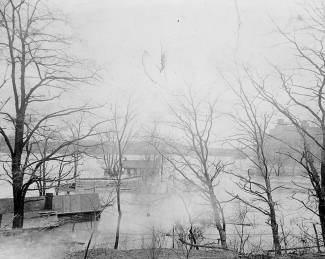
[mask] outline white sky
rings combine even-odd
[[[129,95],[133,97],[142,120],[147,121],[160,118],[165,112],[165,102],[172,102],[171,94],[180,93],[189,86],[199,95],[220,96],[222,106],[231,106],[232,99],[226,94],[227,90],[217,71],[232,73],[235,62],[242,64],[249,64],[267,72],[267,62],[286,64],[291,59],[286,47],[280,44],[284,41],[276,32],[272,19],[283,28],[297,22],[300,8],[299,1],[293,0],[237,0],[238,13],[235,0],[131,0],[58,0],[54,4],[68,15],[74,35],[79,39],[75,45],[75,53],[91,59],[104,69],[102,73],[103,79],[96,88],[82,91],[77,98],[86,100],[91,99],[98,102],[110,100],[127,100]],[[161,47],[166,54],[166,67],[161,74],[157,68],[160,64]],[[156,82],[152,82],[145,72]],[[238,31],[238,22],[241,26]]]

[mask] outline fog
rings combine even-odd
[[[44,40],[43,27],[35,29],[29,35],[43,38],[26,44],[30,60],[26,70],[19,64],[25,60],[19,41],[6,39],[12,30],[15,38],[29,32],[18,26],[6,27],[5,15],[0,16],[0,141],[0,198],[13,198],[13,178],[21,180],[21,189],[14,194],[23,196],[25,185],[29,188],[25,197],[39,196],[38,185],[45,176],[40,175],[43,164],[53,183],[67,184],[71,190],[60,190],[59,194],[98,193],[103,210],[98,221],[91,219],[84,222],[71,220],[49,229],[33,229],[27,223],[23,229],[12,229],[11,223],[17,219],[11,212],[1,216],[0,258],[68,258],[76,252],[84,252],[91,237],[90,249],[103,248],[113,249],[119,214],[121,218],[119,250],[152,249],[154,235],[158,233],[166,248],[185,246],[178,232],[181,226],[192,247],[192,226],[203,232],[205,243],[233,249],[238,253],[276,251],[274,225],[278,229],[282,248],[315,245],[315,233],[320,232],[319,218],[310,206],[318,207],[319,197],[316,182],[325,187],[320,175],[323,171],[319,164],[325,156],[310,152],[310,140],[316,142],[317,150],[323,152],[325,144],[313,135],[315,127],[324,129],[323,87],[325,82],[323,44],[319,53],[312,49],[325,38],[304,38],[303,33],[314,26],[306,10],[310,4],[299,0],[155,0],[151,1],[139,0],[41,0],[43,13],[49,11],[50,16],[60,14],[60,19],[49,19],[60,24],[48,31],[57,37]],[[302,157],[298,158],[291,154],[264,144],[270,140],[270,132],[282,117],[298,128],[300,143],[285,143]],[[312,48],[310,52],[322,65],[314,71],[306,64],[305,49],[294,49],[287,34]],[[139,162],[159,162],[155,173],[143,172],[153,170],[148,166],[129,168],[124,164],[132,160]],[[54,154],[40,159],[40,150],[36,151],[36,146],[44,144],[47,134],[51,135],[49,143],[54,145],[46,152]],[[67,177],[76,169],[76,175],[68,180],[55,178],[64,161],[69,167]],[[289,156],[297,165],[284,161],[282,166],[273,161],[278,154]],[[308,85],[320,87],[318,101],[307,106],[318,98],[308,95],[305,91],[318,92]],[[272,152],[272,158],[260,154],[260,146]],[[45,46],[39,55],[29,44],[39,51],[44,41],[54,50]],[[275,176],[276,166],[283,167],[283,175]],[[222,231],[226,233],[228,245],[222,244]],[[60,187],[46,189],[47,193],[55,193]],[[151,150],[139,147],[139,143],[150,145]],[[113,146],[114,152],[105,150],[105,144]],[[128,153],[129,143],[134,143],[135,149]],[[208,152],[220,149],[218,157]],[[251,184],[262,188],[257,191],[252,190]],[[17,163],[13,163],[13,158],[21,153]],[[276,210],[275,224],[271,214]],[[0,10],[8,7],[0,2]],[[55,115],[60,108],[64,115]],[[31,14],[28,4],[26,14]],[[243,236],[247,238],[242,248]],[[40,219],[31,217],[39,224]],[[69,113],[73,106],[77,110]],[[15,54],[7,51],[8,46]],[[78,211],[79,216],[87,213]],[[244,184],[240,180],[250,180]],[[290,72],[288,78],[283,75]]]
[[[190,86],[198,97],[217,96],[220,103],[219,109],[230,111],[234,102],[231,91],[220,76],[220,71],[226,74],[236,72],[236,66],[247,65],[269,73],[272,69],[268,64],[291,65],[292,58],[289,48],[276,30],[276,26],[286,29],[297,25],[297,16],[303,12],[303,5],[298,1],[267,1],[250,0],[232,1],[225,0],[217,1],[150,1],[99,1],[69,1],[69,3],[56,1],[55,7],[59,9],[64,5],[64,11],[67,15],[76,41],[72,50],[78,55],[90,58],[102,68],[101,81],[96,87],[87,87],[76,93],[74,100],[90,100],[95,103],[104,103],[108,100],[125,104],[130,95],[136,104],[138,116],[142,123],[149,123],[155,120],[162,120],[167,114],[166,103],[174,103],[174,95],[183,94]],[[162,52],[166,57],[166,65],[162,74],[158,70]],[[220,130],[226,131],[232,126],[221,123]]]

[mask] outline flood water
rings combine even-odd
[[[122,216],[119,245],[121,249],[146,248],[152,244],[153,233],[160,235],[164,247],[172,247],[177,240],[177,233],[173,230],[178,224],[188,228],[191,223],[204,231],[205,242],[218,242],[219,235],[213,224],[211,211],[208,201],[204,199],[200,192],[185,187],[177,181],[163,181],[159,178],[135,190],[121,192]],[[98,222],[70,223],[55,229],[38,233],[18,235],[20,237],[2,237],[0,248],[0,258],[10,258],[10,254],[15,254],[15,258],[19,258],[16,252],[11,252],[19,247],[22,254],[23,258],[36,258],[32,256],[37,252],[47,251],[43,258],[63,258],[65,253],[71,252],[85,247],[92,232],[95,233],[90,247],[113,247],[114,242],[117,218],[116,203],[104,210]],[[242,231],[240,223],[245,223],[243,230],[244,237],[249,236],[246,246],[247,249],[257,248],[272,249],[272,240],[271,229],[267,223],[267,218],[255,210],[249,208],[245,220],[240,220],[239,211],[244,207],[236,200],[231,200],[229,193],[236,194],[240,192],[236,184],[236,178],[228,174],[220,175],[220,183],[215,189],[217,197],[222,203],[227,224],[228,243],[234,247],[238,241],[238,232]],[[311,236],[315,236],[312,225],[318,219],[305,209],[296,201],[292,199],[294,188],[293,180],[305,186],[309,184],[306,178],[297,176],[293,177],[272,178],[273,187],[283,185],[287,188],[280,189],[274,192],[274,199],[277,203],[277,209],[280,233],[288,236],[291,246],[303,246],[303,231],[308,232]],[[0,196],[9,198],[11,190],[10,185],[4,182],[0,182]],[[106,200],[110,191],[105,189],[98,189],[102,201]],[[30,193],[31,196],[36,194]]]

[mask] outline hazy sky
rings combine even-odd
[[[248,64],[266,71],[268,62],[285,64],[291,60],[286,47],[281,44],[283,40],[276,32],[274,22],[284,28],[296,23],[300,14],[301,1],[289,0],[213,0],[208,1],[190,0],[86,0],[58,0],[55,4],[68,15],[74,36],[79,39],[75,45],[75,53],[91,59],[104,69],[102,73],[103,79],[95,89],[81,91],[79,98],[99,100],[118,100],[122,102],[132,95],[142,120],[148,120],[160,118],[165,111],[165,102],[171,102],[173,94],[180,93],[189,86],[199,95],[204,96],[220,96],[222,106],[231,106],[231,98],[219,75],[219,71],[231,74],[234,70],[234,64]],[[165,57],[165,67],[160,73],[162,53]]]

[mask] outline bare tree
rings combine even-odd
[[[169,124],[173,132],[174,138],[165,138],[157,136],[161,143],[156,147],[162,155],[165,161],[169,163],[174,171],[180,175],[189,183],[196,187],[208,201],[213,212],[213,217],[214,224],[218,230],[223,248],[227,248],[226,231],[226,222],[221,204],[217,197],[215,189],[218,183],[218,177],[225,169],[227,164],[220,161],[216,161],[210,154],[213,133],[216,117],[216,101],[210,102],[199,102],[195,101],[191,92],[189,92],[189,95],[178,101],[178,106],[170,107],[173,117],[173,121]]]
[[[60,186],[62,181],[70,176],[71,170],[71,166],[67,171],[63,170],[71,163],[69,156],[69,148],[68,146],[59,153],[63,156],[56,161],[45,161],[39,168],[39,172],[38,181],[36,181],[37,188],[40,196],[45,196],[48,189],[55,188],[58,192],[58,187]],[[30,160],[38,161],[44,159],[51,152],[55,145],[59,140],[59,132],[54,132],[47,128],[43,127],[36,138],[36,133],[33,137],[35,145],[34,150],[31,150]],[[28,189],[32,190],[32,186]],[[54,172],[57,171],[57,174]]]
[[[249,238],[251,237],[249,232],[245,231],[245,228],[251,226],[251,224],[247,223],[248,213],[249,212],[248,207],[245,203],[244,206],[239,206],[236,217],[237,222],[235,224],[235,230],[239,239],[239,248],[237,248],[237,250],[239,253],[240,254],[244,254],[245,252],[245,247],[248,242]]]
[[[134,113],[131,110],[130,102],[129,102],[124,113],[120,113],[116,105],[112,111],[113,117],[109,126],[106,132],[101,134],[101,143],[103,159],[104,164],[109,176],[113,181],[113,188],[115,189],[117,209],[118,214],[116,230],[115,237],[114,249],[118,249],[119,244],[120,232],[120,228],[122,216],[121,193],[121,188],[123,183],[127,178],[124,173],[123,162],[126,150],[131,139],[134,135],[133,129],[132,125],[135,117]]]
[[[272,115],[265,113],[260,116],[259,110],[256,105],[256,99],[250,99],[244,91],[240,81],[240,86],[239,90],[234,92],[240,100],[240,109],[244,113],[237,116],[231,115],[235,122],[239,127],[239,134],[236,134],[231,140],[235,142],[234,146],[250,161],[253,166],[253,170],[247,169],[247,176],[241,173],[232,173],[239,180],[236,184],[243,193],[239,195],[229,192],[235,198],[264,215],[268,218],[268,223],[271,227],[274,247],[277,254],[281,254],[281,247],[276,212],[276,203],[273,197],[273,192],[283,187],[282,186],[272,187],[271,177],[276,175],[276,171],[269,153],[267,142],[268,138],[267,132]]]
[[[157,259],[162,257],[163,249],[164,248],[166,244],[165,235],[162,231],[157,230],[153,227],[152,226],[151,241],[146,250],[147,250],[147,258],[150,259]]]
[[[286,252],[292,242],[292,231],[290,230],[286,227],[286,223],[283,214],[281,218],[279,221],[281,232],[281,242],[282,242],[284,246],[284,250],[286,254]]]
[[[325,69],[324,36],[325,21],[324,23],[325,11],[324,4],[320,2],[316,5],[308,5],[304,16],[300,19],[301,25],[299,30],[294,30],[293,33],[287,33],[278,28],[280,33],[286,40],[296,55],[296,61],[295,66],[291,69],[274,66],[278,81],[276,81],[277,91],[280,95],[276,96],[273,91],[268,85],[269,81],[265,78],[262,79],[252,75],[249,71],[246,71],[253,85],[265,101],[273,106],[283,116],[288,119],[291,125],[295,127],[300,138],[298,146],[290,143],[291,152],[288,152],[290,157],[299,164],[304,171],[311,184],[311,187],[304,186],[308,194],[307,200],[300,200],[310,211],[310,206],[306,205],[311,199],[316,205],[316,210],[311,209],[319,218],[321,225],[323,241],[325,241],[325,110],[324,103]],[[274,85],[274,77],[271,85]]]
[[[79,170],[80,161],[81,161],[83,157],[88,156],[90,155],[88,151],[88,149],[95,146],[95,145],[92,144],[82,143],[79,140],[82,135],[82,129],[84,126],[85,120],[84,116],[82,116],[74,123],[68,123],[69,127],[69,130],[72,137],[77,140],[73,143],[71,152],[73,165],[73,174],[74,184],[76,184],[76,182]]]
[[[36,132],[33,137],[34,148],[30,152],[29,161],[39,161],[45,159],[45,160],[39,168],[39,179],[36,183],[41,197],[42,195],[43,197],[48,189],[55,188],[56,193],[57,195],[63,183],[66,183],[72,189],[74,189],[76,185],[76,180],[79,175],[78,166],[83,157],[88,155],[88,149],[96,144],[87,144],[84,140],[82,143],[81,138],[83,135],[82,128],[86,128],[85,122],[83,117],[74,121],[73,119],[71,123],[65,122],[62,127],[57,126],[57,129],[53,129],[46,124]],[[59,151],[58,152],[59,156],[55,159],[46,160],[46,157],[57,147],[58,143],[66,142],[69,138],[74,141]]]
[[[190,225],[189,227],[184,225],[178,224],[177,223],[174,227],[177,237],[177,243],[178,247],[185,258],[190,258],[191,253],[193,249],[199,250],[199,246],[196,245],[201,245],[201,242],[205,239],[203,233],[203,232],[199,227],[195,226],[190,221]]]
[[[157,121],[154,121],[153,126],[145,135],[143,138],[144,138],[144,143],[146,144],[144,152],[144,160],[149,162],[150,163],[151,163],[150,167],[146,170],[145,174],[142,178],[142,181],[143,179],[146,184],[149,179],[151,183],[153,179],[157,179],[160,174],[160,181],[163,182],[164,178],[164,161],[163,157],[156,149],[159,145],[159,139],[157,139],[158,134],[159,136],[158,129],[158,125]]]
[[[9,79],[7,77],[7,71],[8,73],[7,68],[5,72],[4,70],[4,76],[1,82],[0,83],[0,89],[3,88]],[[0,99],[0,111],[2,110],[9,101],[10,99],[10,97],[6,97],[8,98],[3,100]]]
[[[0,45],[5,56],[4,65],[8,66],[9,78],[5,83],[2,90],[5,94],[1,96],[7,104],[1,112],[2,121],[0,128],[0,133],[4,139],[9,151],[11,165],[8,174],[12,182],[14,206],[14,213],[13,228],[23,228],[24,206],[24,199],[29,186],[39,178],[35,174],[45,161],[56,158],[59,151],[76,141],[71,139],[60,144],[55,148],[43,159],[27,166],[35,166],[28,177],[25,173],[26,167],[23,160],[30,155],[33,144],[33,136],[46,121],[58,119],[62,117],[72,115],[88,108],[80,107],[57,109],[47,113],[44,105],[56,100],[71,86],[75,83],[82,83],[93,77],[93,74],[86,76],[78,76],[77,69],[82,63],[66,54],[68,39],[54,32],[54,28],[62,28],[52,26],[61,21],[41,0],[5,0],[0,2]],[[35,123],[28,125],[28,116],[33,116]],[[80,139],[90,134],[91,130],[82,135]]]
[[[66,158],[68,156],[68,152],[69,148],[66,148],[63,152],[64,156],[65,155],[59,162],[59,164],[57,170],[57,178],[55,188],[55,194],[58,195],[59,195],[60,189],[62,189],[63,181],[67,181],[71,180],[71,172],[74,171],[74,167],[71,162],[71,160],[69,160],[63,159]],[[75,182],[77,175],[74,174],[72,178],[74,181],[74,188],[76,188],[76,182]],[[53,181],[50,182],[53,184]],[[73,162],[75,162],[74,159]],[[70,184],[69,187],[71,186]]]

